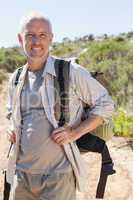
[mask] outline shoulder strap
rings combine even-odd
[[[23,69],[23,67],[19,67],[21,68],[18,68],[17,73],[15,79],[14,85],[17,86],[19,79],[21,73]]]
[[[99,181],[97,186],[96,197],[98,199],[102,199],[104,198],[104,194],[107,181],[108,176],[111,175],[115,174],[116,172],[113,168],[114,164],[110,155],[110,152],[109,152],[107,144],[105,143],[104,147],[101,153],[102,158],[101,169]]]
[[[55,115],[59,126],[62,126],[68,123],[69,121],[70,116],[69,113],[69,80],[70,62],[68,61],[56,59],[55,63],[55,67],[56,77],[54,80],[55,92],[55,103],[56,101],[55,108]]]

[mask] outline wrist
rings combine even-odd
[[[75,140],[79,139],[81,137],[81,133],[78,128],[75,128],[71,127],[71,131],[73,136]]]

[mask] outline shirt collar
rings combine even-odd
[[[46,73],[48,73],[54,76],[56,76],[54,64],[55,60],[54,57],[48,56],[47,61],[45,65],[44,70],[42,76],[44,77]]]

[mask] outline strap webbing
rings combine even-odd
[[[105,144],[103,150],[101,154],[102,156],[102,160],[101,169],[100,176],[97,188],[96,197],[96,198],[100,199],[99,198],[101,199],[104,198],[104,194],[107,180],[108,176],[109,175],[111,175],[117,172],[113,169],[113,165],[114,165],[112,161],[112,157],[111,159],[110,154],[107,146],[105,142]]]
[[[18,68],[17,75],[16,73],[15,84],[14,82],[15,86],[17,86],[19,79],[21,73],[23,69],[23,67],[19,67],[21,68]]]
[[[6,175],[6,171],[4,171],[4,187],[3,196],[3,200],[9,200],[10,193],[11,187],[11,186],[7,181]]]
[[[55,66],[56,78],[54,79],[55,93],[55,103],[56,101],[55,108],[55,115],[58,122],[59,127],[60,127],[68,123],[69,121],[70,116],[69,113],[69,70],[70,62],[62,60],[58,60],[58,58],[55,62]]]

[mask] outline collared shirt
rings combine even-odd
[[[75,63],[70,64],[69,99],[69,104],[70,120],[68,125],[76,126],[81,123],[81,118],[83,111],[83,103],[90,105],[90,113],[92,113],[100,116],[104,118],[105,124],[111,116],[114,109],[114,105],[107,91],[99,82],[94,79],[86,69]],[[43,72],[44,78],[43,84],[41,90],[42,101],[45,112],[49,121],[53,125],[54,129],[58,127],[58,123],[55,117],[54,108],[55,102],[54,93],[55,95],[54,84],[54,78],[56,75],[54,67],[55,58],[49,56]],[[9,99],[8,108],[10,112],[12,112],[13,125],[15,129],[16,133],[15,156],[16,160],[19,150],[19,146],[21,122],[20,101],[20,96],[24,83],[27,70],[27,66],[24,66],[21,74],[19,80],[17,87],[14,86],[15,77],[17,72],[17,70],[13,75],[10,82],[9,95]],[[80,191],[83,191],[85,187],[86,171],[84,166],[84,162],[81,158],[80,153],[74,141],[68,144],[63,145],[65,153],[66,153],[67,157],[71,164],[77,181],[77,185]],[[10,165],[9,168],[10,170]]]

